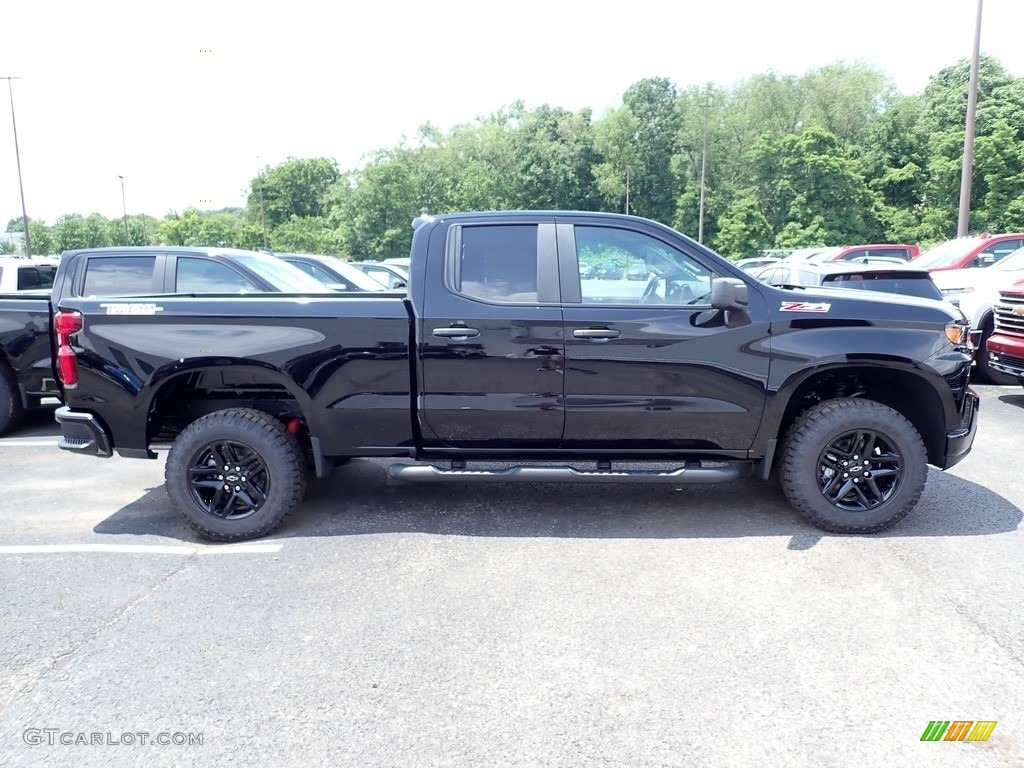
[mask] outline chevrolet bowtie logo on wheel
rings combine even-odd
[[[921,737],[920,741],[939,741],[982,742],[988,740],[998,721],[930,721]]]

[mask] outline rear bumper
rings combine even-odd
[[[971,450],[977,429],[977,415],[980,405],[980,399],[977,393],[972,389],[968,388],[964,398],[964,403],[960,425],[957,429],[947,432],[945,464],[941,469],[947,469],[959,463]]]
[[[57,447],[75,453],[110,458],[113,454],[111,437],[105,427],[93,414],[74,410],[64,405],[56,410],[55,417],[61,428],[61,437]]]

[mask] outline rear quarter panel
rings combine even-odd
[[[244,383],[246,372],[259,372],[290,391],[304,414],[311,434],[320,439],[324,455],[342,455],[369,446],[412,445],[408,312],[401,297],[259,295],[159,296],[107,299],[65,299],[59,308],[83,312],[84,328],[76,337],[80,386],[68,392],[68,405],[95,413],[110,427],[117,448],[146,449],[146,422],[154,397],[170,380],[202,370],[212,371],[230,385],[233,376]]]

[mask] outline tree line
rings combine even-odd
[[[428,123],[395,146],[374,151],[359,168],[343,170],[330,158],[292,158],[252,178],[245,208],[203,211],[191,207],[162,217],[131,216],[126,236],[124,220],[69,214],[52,223],[29,222],[34,253],[58,253],[69,248],[124,244],[204,245],[336,254],[357,260],[406,255],[411,241],[411,218],[421,213],[513,209],[623,211],[660,221],[695,237],[702,228],[704,242],[728,257],[742,257],[759,249],[874,242],[934,243],[955,236],[970,63],[965,59],[935,74],[920,94],[902,95],[884,74],[862,62],[829,64],[800,76],[758,74],[731,86],[678,86],[664,78],[644,78],[626,89],[620,105],[596,118],[588,108],[575,112],[547,105],[529,109],[519,101],[491,115],[442,131]],[[1024,231],[1024,78],[1013,77],[996,58],[981,58],[970,227],[972,231]],[[7,231],[18,230],[21,219],[11,219]],[[703,221],[700,203],[703,174]]]

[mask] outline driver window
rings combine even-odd
[[[647,304],[669,306],[709,306],[712,275],[711,271],[684,253],[656,238],[640,232],[612,227],[575,226],[575,236],[578,264],[601,264],[588,280],[581,281],[582,304]]]

